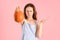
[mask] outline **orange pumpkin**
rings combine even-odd
[[[18,22],[22,22],[24,19],[24,15],[22,11],[21,10],[17,11],[16,9],[15,13],[14,18],[15,16],[15,21]]]

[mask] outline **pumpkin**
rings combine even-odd
[[[15,12],[14,17],[16,22],[22,22],[24,19],[24,15],[22,11],[20,9],[19,11],[19,7]]]

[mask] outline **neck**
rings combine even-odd
[[[30,21],[34,19],[31,17],[32,18],[27,18],[27,20],[31,20]]]

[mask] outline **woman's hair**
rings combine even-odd
[[[25,19],[27,19],[26,10],[27,7],[32,7],[33,9],[33,19],[36,20],[37,20],[37,16],[36,18],[37,13],[35,7],[32,3],[27,4],[24,8],[24,13]]]

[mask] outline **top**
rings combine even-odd
[[[25,19],[23,24],[22,27],[23,25],[22,29],[23,33],[22,31],[22,40],[38,40],[38,39],[35,34],[36,33],[36,29],[37,25],[36,27],[36,21],[35,24],[31,24],[27,23],[27,20]]]

